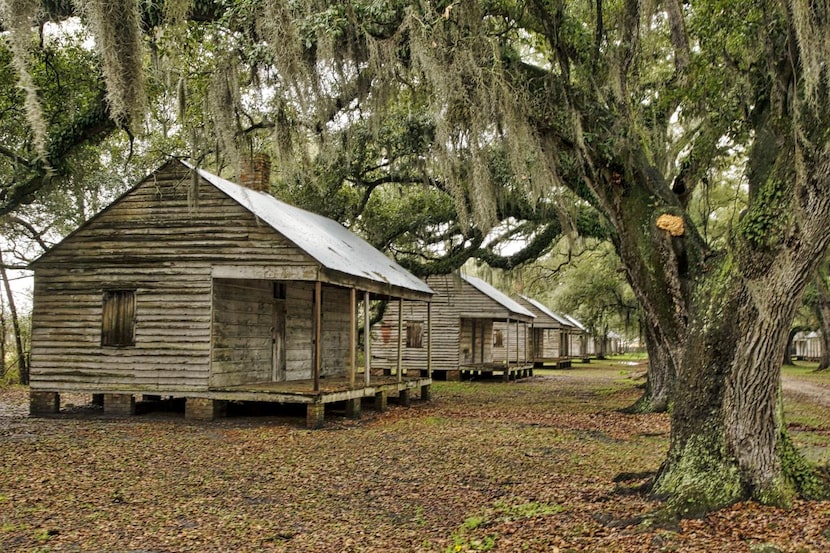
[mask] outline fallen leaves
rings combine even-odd
[[[588,367],[510,383],[434,383],[434,401],[377,413],[367,409],[359,422],[328,415],[323,431],[306,431],[302,416],[237,417],[193,425],[179,414],[154,413],[128,418],[110,418],[93,409],[74,408],[55,418],[28,419],[25,389],[0,389],[0,551],[266,551],[285,552],[608,551],[756,551],[769,545],[784,551],[820,551],[829,549],[830,503],[798,502],[788,511],[746,503],[669,529],[635,522],[660,505],[638,489],[658,468],[667,448],[669,427],[667,415],[629,415],[616,410],[634,402],[639,392],[616,365]]]

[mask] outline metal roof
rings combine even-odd
[[[572,325],[583,331],[587,331],[585,327],[577,320],[573,317],[569,315],[565,315],[563,316],[572,323]]]
[[[562,316],[557,314],[549,309],[549,308],[537,300],[524,295],[520,295],[520,297],[532,305],[544,314],[553,319],[559,323],[564,326],[574,326],[572,323]]]
[[[430,295],[435,294],[428,285],[371,245],[336,221],[285,203],[264,192],[259,192],[239,185],[198,168],[199,176],[226,194],[296,245],[326,268],[346,274]],[[190,168],[195,169],[189,163],[181,162]]]
[[[460,277],[480,291],[502,305],[511,312],[525,317],[536,318],[533,313],[491,285],[478,278],[460,273]]]

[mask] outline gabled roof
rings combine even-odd
[[[394,261],[336,221],[285,203],[264,192],[259,192],[231,182],[201,169],[197,169],[199,176],[226,194],[316,260],[325,268],[358,277],[432,295],[432,291],[426,283],[413,275]]]
[[[500,304],[513,314],[532,319],[536,317],[532,312],[528,310],[499,290],[479,278],[463,274],[460,274],[461,279],[465,281],[484,294]]]
[[[546,306],[537,300],[524,295],[520,295],[521,298],[531,304],[535,308],[545,315],[551,318],[563,326],[568,327],[575,326],[564,317],[553,312]]]
[[[326,269],[379,284],[384,288],[392,287],[412,292],[420,299],[427,299],[434,294],[426,283],[412,274],[364,240],[334,220],[287,204],[266,193],[254,191],[200,169],[196,169],[201,179],[217,188],[308,255]],[[145,182],[145,178],[73,232],[70,237],[100,216]],[[151,176],[172,165],[178,164],[194,171],[194,166],[181,160],[174,159],[167,162],[154,171]],[[31,263],[32,267],[66,241],[68,237]]]
[[[583,331],[587,332],[586,328],[576,319],[573,317],[569,315],[564,315],[564,316],[567,320],[571,322],[571,324],[580,330]]]

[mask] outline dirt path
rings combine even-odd
[[[830,384],[817,382],[803,377],[785,374],[782,376],[782,388],[785,396],[789,396],[795,399],[805,400],[823,407],[830,407]]]

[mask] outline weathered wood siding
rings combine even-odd
[[[432,357],[434,370],[457,370],[461,364],[486,363],[493,362],[493,319],[507,319],[510,314],[506,308],[453,273],[446,275],[432,275],[426,281],[435,293],[432,300]],[[426,366],[427,312],[426,302],[404,301],[403,306],[403,320],[404,346],[402,350],[402,364],[404,368],[425,370]],[[372,349],[373,367],[394,368],[397,360],[398,320],[398,303],[392,300],[387,306],[382,322],[372,328]],[[405,341],[407,321],[423,321],[424,329],[424,348],[407,348]],[[515,335],[511,347],[511,359],[515,354]]]
[[[560,330],[556,328],[535,328],[534,326],[532,335],[533,337],[533,357],[538,360],[549,359],[558,359],[560,351]]]
[[[322,320],[321,333],[322,346],[321,353],[321,375],[325,376],[344,373],[349,370],[350,336],[349,330],[351,309],[349,289],[332,286],[322,286]]]
[[[402,335],[401,364],[404,369],[426,370],[427,366],[428,341],[430,338],[427,327],[427,303],[419,301],[402,301]],[[380,323],[373,326],[371,330],[372,367],[391,369],[397,367],[398,327],[398,301],[393,300],[387,303],[383,319]],[[438,313],[435,302],[445,302],[448,297],[436,295],[433,302],[432,321],[432,340],[433,368],[444,368],[457,366],[458,348],[458,328],[452,317],[446,319],[446,312]],[[407,347],[406,336],[408,324],[422,324],[423,338],[420,347]]]
[[[270,381],[272,377],[274,316],[279,306],[273,298],[273,282],[261,280],[240,280],[214,279],[213,296],[212,357],[210,379],[210,386],[227,386],[255,382]]]
[[[458,362],[463,365],[487,363],[493,362],[493,321],[489,319],[462,318],[460,321],[460,349]]]
[[[494,362],[503,362],[508,360],[508,353],[510,362],[523,361],[527,361],[529,357],[528,342],[530,325],[523,322],[510,321],[508,330],[508,323],[505,321],[498,321],[493,323],[493,332],[491,338],[493,344],[492,353],[492,358]],[[496,345],[495,335],[498,330],[502,333],[503,342],[501,347]]]
[[[580,332],[571,332],[569,338],[569,342],[570,350],[569,355],[574,358],[580,358],[584,356],[584,345],[583,334]]]
[[[168,164],[168,169],[154,173],[40,259],[35,266],[31,379],[32,389],[101,391],[105,390],[180,391],[207,389],[209,379],[211,328],[211,276],[222,266],[228,267],[226,273],[268,271],[269,279],[298,274],[313,279],[318,264],[217,189],[204,183],[196,190],[188,172],[179,164]],[[105,289],[134,289],[136,293],[136,345],[125,347],[101,347],[102,296]],[[311,325],[310,309],[303,312],[303,324]]]
[[[128,270],[111,267],[78,269],[41,267],[36,271],[34,294],[31,367],[31,389],[70,390],[127,390],[197,389],[206,386],[209,372],[210,328],[210,268],[203,266],[184,263],[174,268],[135,267]],[[110,347],[101,345],[103,291],[110,289],[136,289],[134,346]]]

